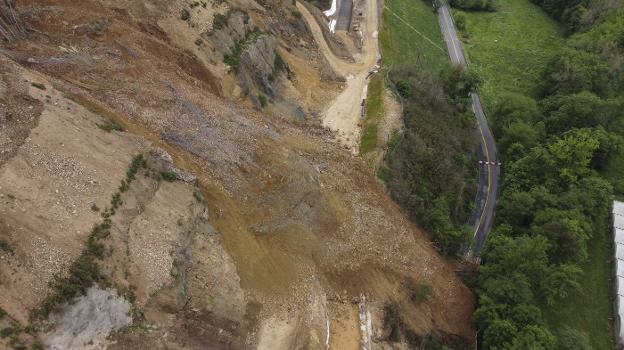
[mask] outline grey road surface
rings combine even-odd
[[[489,126],[479,95],[471,94],[474,113],[477,121],[483,165],[480,173],[479,186],[477,196],[477,210],[474,223],[474,241],[470,254],[478,257],[485,245],[488,236],[491,230],[495,213],[495,207],[498,193],[500,173],[498,154],[494,138]],[[456,65],[467,66],[467,62],[453,20],[449,7],[446,0],[441,0],[438,12],[439,21],[452,63]]]
[[[353,6],[353,0],[338,0],[337,7],[337,16],[336,31],[348,31],[350,28],[352,18]]]

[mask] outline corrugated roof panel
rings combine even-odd
[[[614,215],[614,228],[620,229],[624,229],[624,216],[616,215]]]
[[[624,202],[614,201],[613,204],[613,209],[612,213],[624,216]]]
[[[616,259],[617,271],[617,276],[619,276],[624,277],[624,261],[618,259],[617,261]]]
[[[618,296],[617,300],[618,306],[619,319],[620,319],[619,325],[619,329],[616,330],[619,335],[620,339],[624,339],[624,297],[622,296]]]
[[[616,259],[620,260],[624,260],[624,245],[622,244],[616,244]]]
[[[624,244],[624,230],[622,229],[615,229],[616,232],[615,233],[614,241],[617,243]]]

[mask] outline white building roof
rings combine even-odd
[[[615,234],[614,241],[619,244],[624,244],[624,229],[618,229],[616,228],[615,230]]]

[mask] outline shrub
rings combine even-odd
[[[195,198],[197,202],[202,203],[205,201],[203,194],[199,189],[196,189],[193,193],[193,197]]]
[[[228,19],[229,17],[229,13],[226,15],[218,13],[215,13],[214,17],[213,18],[213,30],[218,30],[224,28],[227,24]]]
[[[0,329],[0,338],[2,338],[3,339],[8,337],[15,333],[15,329],[11,327],[6,327],[2,329]]]
[[[3,251],[10,254],[14,254],[14,250],[13,248],[8,241],[4,240],[0,240],[0,251]]]
[[[265,95],[264,94],[260,94],[259,93],[258,98],[260,104],[263,108],[266,107],[267,103],[267,99]]]
[[[16,350],[27,350],[27,347],[17,338],[12,338],[9,344]]]
[[[433,290],[432,286],[428,285],[421,285],[418,289],[414,295],[415,300],[421,303],[424,302],[428,301],[433,295]]]
[[[180,14],[180,18],[184,21],[188,21],[189,20],[191,16],[188,10],[186,9],[182,9]]]
[[[278,71],[287,70],[288,70],[288,66],[287,64],[279,54],[276,50],[275,52],[274,69]]]
[[[410,83],[404,80],[398,80],[395,85],[398,93],[402,98],[407,98],[411,96],[411,88]]]
[[[411,301],[417,303],[422,303],[428,301],[432,297],[433,293],[433,289],[431,285],[423,284],[418,284],[412,280],[408,280],[402,283],[407,292]]]
[[[175,172],[169,171],[164,171],[160,173],[162,178],[166,181],[171,182],[173,182],[177,180],[177,176]]]
[[[103,130],[107,132],[116,131],[124,131],[124,130],[123,126],[119,123],[115,121],[111,120],[106,120],[105,122],[101,124],[97,124],[98,127]]]
[[[459,13],[454,16],[454,20],[458,30],[463,33],[465,34],[466,32],[466,17],[464,14],[460,13]]]
[[[46,86],[43,84],[35,82],[34,81],[31,85],[36,88],[42,90],[46,90]]]
[[[400,330],[402,321],[398,309],[398,305],[394,304],[389,304],[384,307],[384,315],[383,324],[384,328],[389,329],[390,331],[387,339],[392,342],[396,342],[400,340]]]

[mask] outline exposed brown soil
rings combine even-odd
[[[65,274],[68,266],[84,248],[90,229],[101,219],[92,202],[103,210],[123,179],[133,156],[140,152],[147,156],[157,147],[169,152],[176,166],[197,176],[197,184],[158,181],[141,174],[125,194],[106,244],[112,251],[102,268],[122,294],[134,291],[135,327],[111,335],[110,349],[173,349],[304,348],[325,349],[327,314],[331,332],[359,338],[353,315],[344,316],[334,310],[352,310],[351,302],[364,293],[376,304],[401,302],[408,325],[422,334],[435,330],[470,338],[474,335],[470,318],[475,299],[454,272],[452,264],[438,254],[425,234],[409,221],[381,187],[366,163],[332,143],[333,135],[313,123],[300,123],[245,107],[226,85],[235,81],[199,53],[190,51],[192,36],[171,33],[177,27],[190,25],[179,18],[179,8],[191,6],[188,1],[24,0],[17,3],[27,25],[34,30],[27,41],[3,45],[0,57],[0,153],[0,238],[13,246],[14,253],[0,252],[0,307],[25,326],[31,313],[50,292],[48,283],[56,273]],[[332,96],[334,83],[321,77],[322,57],[310,34],[301,38],[306,44],[293,49],[289,38],[278,37],[286,61],[293,66],[295,76],[289,89],[309,106],[320,106]],[[433,286],[434,296],[428,303],[411,304],[397,291],[406,279]],[[257,3],[233,3],[250,12],[262,26],[268,16]],[[97,127],[109,119],[121,123],[126,130],[107,132]],[[107,25],[95,31],[77,29],[104,17]],[[49,325],[45,324],[37,337],[44,339]],[[294,12],[292,2],[278,5]],[[4,130],[8,130],[12,142],[4,142]],[[32,82],[44,84],[46,91],[32,86]],[[345,339],[346,349],[357,340]],[[218,8],[218,4],[207,1],[207,7]]]

